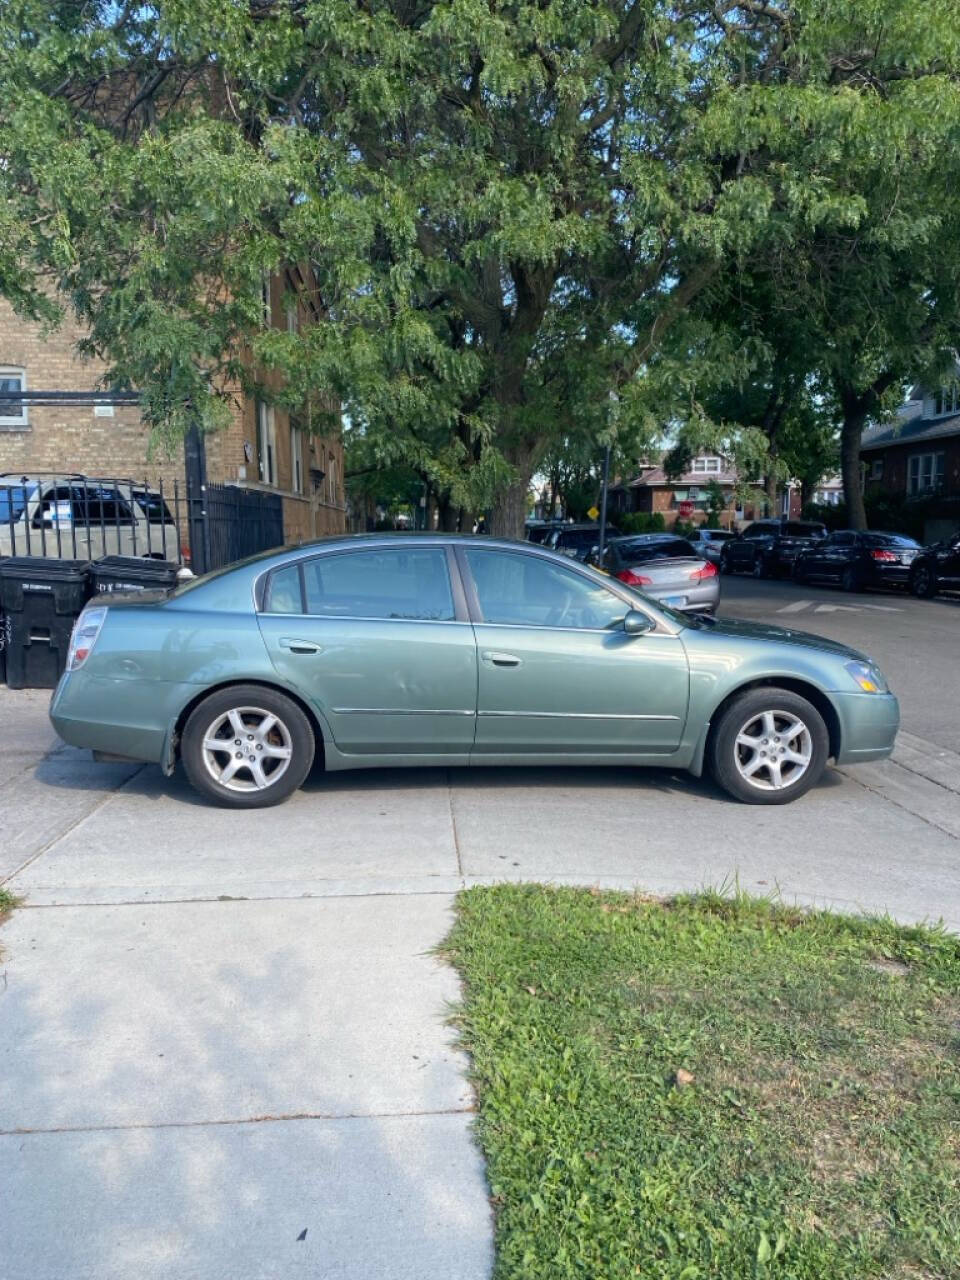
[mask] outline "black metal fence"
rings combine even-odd
[[[224,485],[208,484],[205,489],[204,508],[206,570],[219,568],[250,555],[284,545],[283,501],[279,495]]]
[[[246,556],[284,545],[283,507],[280,495],[224,485],[168,483],[126,478],[71,475],[0,473],[0,555],[95,560],[110,555],[154,558],[189,565],[197,574],[222,567]]]
[[[146,479],[90,477],[75,475],[0,473],[0,555],[94,560],[107,555],[148,557],[182,563],[189,558],[189,548],[182,531],[186,528],[187,504],[178,481],[165,486],[162,480],[153,485]]]

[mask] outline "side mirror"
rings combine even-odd
[[[626,634],[634,636],[647,633],[654,629],[655,623],[647,614],[638,610],[630,610],[626,615],[623,622],[623,629]]]

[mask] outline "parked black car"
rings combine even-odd
[[[876,586],[901,586],[907,584],[913,562],[921,550],[919,544],[904,535],[884,532],[861,532],[841,529],[830,534],[828,538],[805,550],[797,557],[794,567],[794,579],[799,582],[814,580],[836,582],[849,592]]]
[[[768,520],[754,521],[740,536],[722,543],[720,562],[722,573],[747,572],[762,578],[790,572],[799,553],[825,538],[827,531],[823,524],[815,522]]]
[[[553,527],[542,541],[542,545],[563,554],[584,562],[594,546],[598,546],[600,530],[599,524],[575,524],[571,523]],[[605,541],[618,536],[621,531],[609,522],[606,526]]]
[[[926,547],[915,557],[910,567],[908,584],[913,594],[919,597],[933,597],[940,591],[960,591],[960,535]]]

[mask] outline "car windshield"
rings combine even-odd
[[[599,527],[587,529],[577,530],[563,530],[557,545],[562,546],[591,547],[598,544],[600,533]],[[608,526],[606,535],[608,538],[612,536],[614,531]]]
[[[638,541],[617,544],[617,554],[622,561],[633,564],[643,563],[662,559],[685,558],[697,558],[697,552],[687,540],[677,538],[659,542],[648,542]]]
[[[705,538],[711,541],[716,541],[720,542],[728,540],[735,536],[733,532],[725,530],[701,530],[701,537]]]
[[[31,498],[36,494],[37,485],[23,486],[2,485],[0,489],[0,525],[18,521]]]

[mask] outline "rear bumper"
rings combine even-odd
[[[157,681],[116,681],[88,674],[81,669],[63,674],[52,697],[49,712],[51,723],[62,739],[69,745],[149,763],[162,763],[166,756],[166,742],[171,724],[196,687]]]
[[[892,753],[900,721],[899,704],[894,694],[834,693],[831,698],[840,718],[840,750],[837,756],[837,764],[851,764],[885,758]]]

